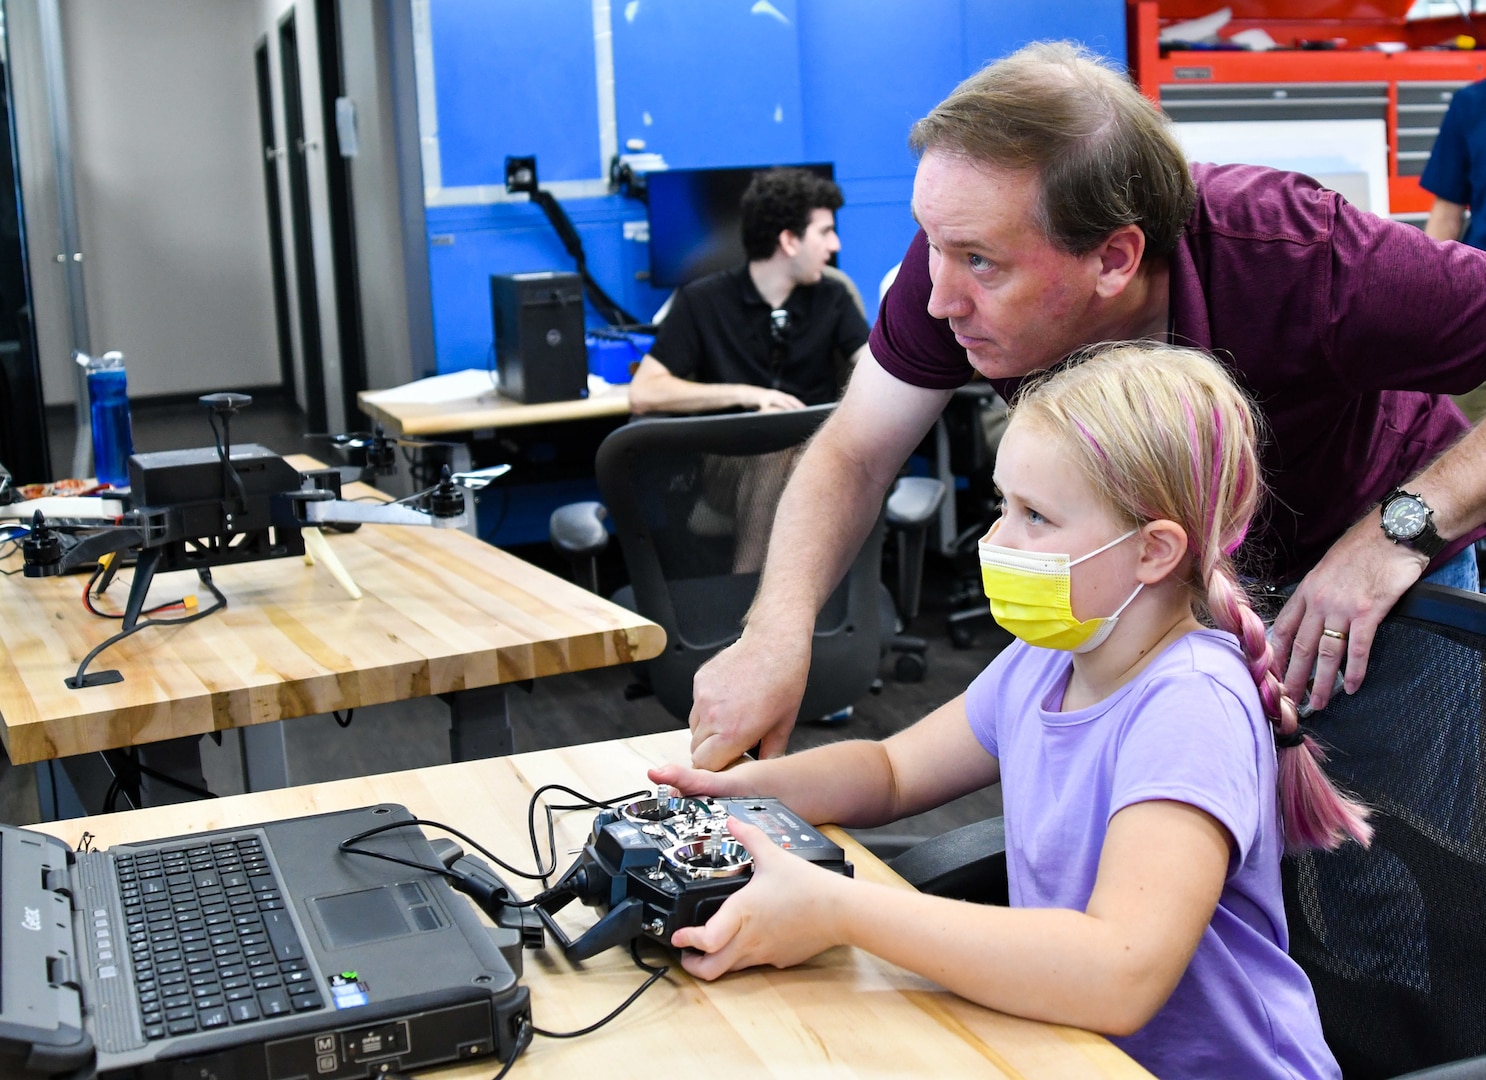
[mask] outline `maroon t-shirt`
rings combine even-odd
[[[1486,381],[1486,251],[1432,241],[1419,230],[1357,209],[1305,176],[1254,166],[1192,165],[1198,200],[1170,262],[1170,305],[1174,342],[1208,350],[1220,359],[1260,406],[1270,436],[1260,451],[1272,493],[1245,549],[1245,571],[1280,582],[1297,578],[1315,564],[1337,537],[1391,489],[1417,474],[1468,429],[1466,419],[1445,395],[1465,393]],[[940,389],[960,386],[974,374],[946,322],[926,313],[930,289],[926,238],[918,232],[883,303],[869,343],[883,369],[909,384]],[[1449,544],[1434,561],[1436,566],[1485,533],[1486,526]],[[998,392],[1010,400],[1021,380],[992,380]]]

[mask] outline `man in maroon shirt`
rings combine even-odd
[[[1034,45],[974,75],[914,127],[910,141],[920,156],[912,207],[920,225],[840,407],[808,450],[781,502],[760,590],[741,640],[697,673],[692,721],[694,762],[715,768],[758,741],[765,756],[783,752],[803,690],[814,617],[874,521],[887,486],[957,387],[979,372],[1008,398],[1024,378],[1100,341],[1148,338],[1201,347],[1219,356],[1258,403],[1270,431],[1263,462],[1273,493],[1266,516],[1244,547],[1245,571],[1268,583],[1296,588],[1275,622],[1277,669],[1298,702],[1315,667],[1310,703],[1322,709],[1341,670],[1349,693],[1362,683],[1376,626],[1398,598],[1429,569],[1433,580],[1475,588],[1473,540],[1486,533],[1486,441],[1445,397],[1486,382],[1486,255],[1357,210],[1305,177],[1250,166],[1188,166],[1164,119],[1125,79],[1072,45]]]

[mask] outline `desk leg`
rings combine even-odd
[[[201,736],[189,736],[141,745],[138,749],[138,758],[141,766],[195,788],[205,790],[207,785],[201,765],[200,746]],[[151,806],[194,801],[200,796],[175,785],[142,772],[139,783],[142,806]]]
[[[236,729],[239,739],[244,790],[248,792],[288,788],[290,783],[283,721],[248,726]]]
[[[452,762],[511,755],[514,751],[513,732],[509,715],[506,689],[502,684],[440,695],[451,710],[450,745]]]

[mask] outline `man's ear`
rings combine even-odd
[[[1137,579],[1145,584],[1154,585],[1165,579],[1180,567],[1188,552],[1188,537],[1182,526],[1170,520],[1158,519],[1142,526],[1139,531],[1140,559],[1137,569]]]
[[[802,238],[788,229],[780,231],[778,239],[778,249],[787,257],[793,258],[800,250]]]
[[[1093,252],[1099,257],[1099,270],[1096,288],[1099,295],[1107,299],[1120,295],[1135,277],[1141,265],[1146,241],[1143,230],[1139,226],[1131,224],[1117,227]]]

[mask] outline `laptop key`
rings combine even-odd
[[[249,997],[244,999],[229,1002],[227,1008],[232,1021],[236,1023],[246,1022],[260,1018],[260,1013],[255,999]]]
[[[263,913],[262,918],[276,959],[281,960],[303,959],[304,954],[300,946],[296,932],[286,911],[276,910]]]
[[[323,1002],[318,992],[313,992],[293,996],[291,1000],[295,1011],[300,1012],[308,1011],[322,1007]]]
[[[265,1017],[277,1016],[287,1014],[290,1010],[290,999],[281,986],[260,991],[257,997],[260,1009]]]

